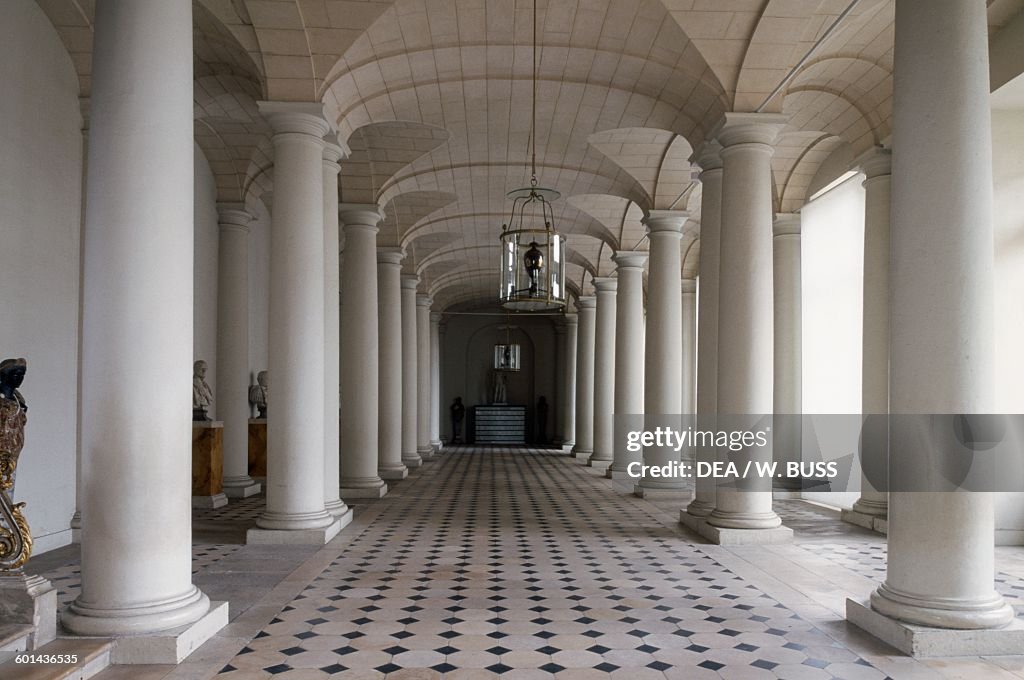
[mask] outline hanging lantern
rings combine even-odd
[[[502,259],[500,285],[500,302],[506,309],[518,311],[551,311],[563,308],[566,302],[565,271],[566,267],[565,238],[553,230],[550,201],[558,198],[558,191],[534,187],[512,191],[509,196],[513,201],[511,225],[504,225],[501,240]]]

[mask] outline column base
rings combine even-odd
[[[443,442],[439,439],[433,440],[430,443],[432,450],[435,455],[441,452],[444,447]]]
[[[343,479],[340,494],[343,499],[377,499],[382,498],[388,493],[388,486],[381,480],[379,484],[368,484],[346,485],[346,480]]]
[[[613,462],[609,467],[605,469],[605,477],[609,479],[618,480],[637,479],[631,475],[624,469],[617,469]]]
[[[570,455],[575,458],[589,459],[589,458],[593,453],[592,449],[581,448],[577,445],[573,445]]]
[[[343,500],[339,499],[338,500],[325,502],[325,510],[335,518],[342,517],[351,512],[351,510]]]
[[[243,499],[259,494],[262,490],[262,485],[256,482],[249,476],[235,480],[225,479],[223,485],[223,493],[229,498]]]
[[[417,447],[417,453],[421,459],[425,462],[432,460],[433,458],[434,451],[432,447],[428,445],[428,446]]]
[[[72,531],[72,543],[81,543],[81,511],[76,510],[71,520],[69,525]]]
[[[228,624],[229,618],[229,606],[227,602],[211,602],[208,613],[192,624],[162,632],[136,636],[114,637],[111,653],[111,664],[177,665]]]
[[[1005,628],[972,630],[936,628],[907,623],[886,616],[872,609],[869,604],[846,599],[846,619],[855,626],[906,654],[915,658],[925,658],[975,656],[1018,655],[1024,647],[1024,622],[1014,619]]]
[[[419,468],[423,463],[422,459],[416,454],[403,454],[402,458],[402,462],[408,469],[412,469]]]
[[[389,468],[379,468],[378,474],[382,480],[401,480],[407,478],[409,471],[407,467],[403,464],[399,464],[398,466]]]
[[[611,459],[595,459],[592,454],[587,461],[587,466],[601,471],[606,471],[613,462]]]
[[[21,570],[0,574],[0,620],[7,624],[18,624],[32,627],[27,646],[29,650],[37,649],[57,638],[57,591],[48,580],[38,575],[26,575]]]
[[[705,519],[714,511],[714,504],[710,502],[694,498],[681,513],[686,514],[694,518]]]
[[[722,529],[757,530],[770,530],[781,526],[781,520],[775,512],[770,510],[763,512],[727,511],[717,507],[707,518],[708,524]]]
[[[215,509],[220,508],[228,505],[228,498],[224,492],[209,496],[192,496],[192,508]]]
[[[854,509],[845,509],[841,510],[841,521],[852,524],[884,535],[887,534],[887,517],[883,515],[866,514],[857,510],[855,504]]]
[[[640,498],[664,500],[683,500],[688,499],[691,495],[690,490],[684,487],[663,487],[665,488],[643,486],[637,483],[634,487],[634,495]]]
[[[326,526],[309,528],[281,529],[255,527],[248,529],[246,536],[246,543],[253,545],[325,545],[340,532],[342,528],[352,521],[352,511],[350,507],[347,513],[339,517],[331,516],[332,522]]]
[[[680,517],[680,523],[714,544],[726,546],[769,545],[792,543],[793,539],[793,530],[783,526],[765,529],[736,529],[719,527],[709,524],[706,517],[698,517],[681,510]]]

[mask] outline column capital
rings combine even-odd
[[[434,311],[435,312],[431,312],[430,317],[431,324],[436,325],[440,325],[443,317],[442,313]]]
[[[419,283],[419,276],[412,274],[402,274],[400,281],[401,289],[412,290],[417,290]]]
[[[400,247],[377,247],[377,263],[382,264],[401,265],[402,261],[406,255],[405,250]]]
[[[339,144],[334,136],[329,134],[324,138],[323,161],[325,170],[336,174],[340,172],[340,161],[344,159],[348,158],[350,152],[345,148]]]
[[[590,309],[596,308],[597,302],[596,297],[592,296],[580,296],[576,301],[577,310]]]
[[[721,156],[722,146],[716,139],[708,139],[694,153],[690,158],[690,162],[701,168],[701,174],[722,170],[722,160]]]
[[[851,165],[851,169],[859,170],[866,176],[866,181],[882,176],[891,175],[892,163],[892,150],[881,147],[874,147],[859,156]]]
[[[618,270],[637,269],[642,270],[649,256],[648,252],[628,251],[618,251],[612,256],[612,260],[616,263]]]
[[[681,210],[651,210],[643,220],[643,223],[647,226],[649,233],[654,233],[658,232],[671,233],[681,236],[687,221],[690,217],[689,211]]]
[[[613,277],[593,277],[592,283],[597,293],[616,292],[617,290],[618,279]]]
[[[562,323],[566,326],[571,326],[578,325],[578,318],[576,314],[572,313],[566,313],[562,319]]]
[[[433,304],[433,298],[429,294],[423,293],[418,293],[416,297],[416,302],[417,306],[421,307],[425,307],[430,308]]]
[[[681,289],[683,294],[695,294],[697,290],[697,283],[696,279],[692,278],[683,278],[681,284],[682,284]]]
[[[783,114],[729,112],[725,114],[714,129],[714,137],[721,143],[724,153],[730,147],[742,144],[760,144],[770,146],[775,142],[779,134],[790,118]]]
[[[343,226],[346,231],[352,228],[372,229],[375,233],[379,230],[378,225],[385,218],[383,213],[375,204],[339,204],[339,218]]]
[[[330,126],[324,116],[323,103],[266,101],[258,101],[257,105],[258,111],[269,123],[275,135],[292,133],[312,136],[319,144],[324,145],[324,136],[330,131]]]
[[[221,231],[228,230],[240,231],[248,233],[249,229],[249,223],[254,220],[254,216],[246,210],[244,204],[240,203],[218,203],[216,207],[218,215],[218,221]]]
[[[799,213],[776,213],[774,217],[773,226],[773,236],[777,237],[782,236],[795,235],[799,236],[801,232],[801,217]]]

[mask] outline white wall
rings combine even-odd
[[[77,78],[71,60],[54,29],[36,3],[29,0],[0,1],[0,163],[0,339],[0,354],[4,358],[22,356],[29,362],[23,393],[29,406],[26,442],[19,465],[14,499],[28,503],[25,511],[35,539],[35,554],[70,543],[69,522],[75,508],[77,389],[82,153],[82,140]]]
[[[857,414],[861,413],[864,204],[863,175],[856,175],[803,207],[801,211],[802,317],[802,386],[803,412],[813,414]],[[859,495],[853,492],[805,493],[803,497],[838,506],[850,507]],[[853,471],[854,479],[859,479],[859,469]]]
[[[216,204],[216,184],[208,162],[197,144],[194,148],[195,167],[194,184],[194,360],[204,359],[208,365],[207,382],[216,395],[216,378],[218,255],[219,231]],[[215,400],[209,412],[211,418],[216,419],[217,405]]]
[[[1024,298],[1024,110],[1008,111],[995,110],[992,115],[993,137],[996,322],[996,408],[1000,413],[1024,414],[1024,315],[1020,314]],[[1024,545],[1024,494],[1006,494],[997,496],[997,542]]]

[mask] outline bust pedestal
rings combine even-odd
[[[7,624],[30,626],[34,629],[29,635],[26,641],[26,650],[34,650],[56,639],[57,625],[57,591],[48,580],[38,575],[28,575],[20,570],[0,574],[0,620]]]
[[[265,479],[267,475],[267,420],[263,418],[249,419],[248,430],[248,470],[250,477]]]
[[[219,508],[228,504],[227,496],[223,492],[223,422],[194,422],[192,436],[192,506],[198,508]]]

